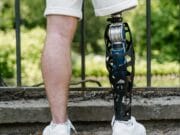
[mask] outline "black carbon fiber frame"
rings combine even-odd
[[[109,23],[106,28],[105,33],[106,54],[106,66],[109,73],[109,79],[112,86],[113,93],[114,97],[114,103],[115,119],[117,120],[121,120],[126,121],[130,119],[131,115],[131,109],[132,95],[132,91],[134,76],[134,70],[135,60],[134,49],[133,45],[131,32],[129,27],[127,23],[123,21],[122,17],[118,16],[112,16],[112,17],[107,19]],[[115,65],[116,63],[114,59],[119,55],[113,56],[112,52],[112,47],[113,43],[110,39],[108,32],[111,27],[112,24],[116,24],[114,23],[121,23],[125,30],[124,33],[125,31],[126,38],[123,42],[125,43],[126,51],[123,55],[121,53],[121,57],[123,57],[126,59],[126,63],[122,65]],[[115,78],[114,76],[114,72],[118,74]],[[125,72],[126,75],[125,76],[121,75]]]

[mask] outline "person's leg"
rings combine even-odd
[[[82,4],[82,0],[46,0],[46,8],[44,14],[47,18],[47,33],[45,45],[43,50],[42,61],[42,72],[46,90],[47,95],[51,111],[52,116],[52,120],[50,124],[43,130],[43,135],[70,135],[72,127],[75,130],[70,121],[67,117],[67,110],[68,94],[69,84],[71,76],[71,52],[70,54],[71,48],[71,44],[76,28],[78,18],[82,18],[82,14],[81,10]]]
[[[133,84],[134,62],[133,46],[131,40],[130,35],[130,30],[127,24],[122,21],[123,20],[120,14],[124,11],[134,8],[137,4],[137,0],[105,0],[107,1],[101,0],[93,0],[93,4],[95,9],[95,15],[100,16],[111,15],[111,18],[108,18],[108,23],[107,27],[105,31],[105,41],[107,50],[106,51],[106,65],[109,72],[109,78],[112,85],[112,89],[114,94],[114,111],[115,113],[112,120],[112,135],[146,135],[146,131],[144,126],[136,121],[134,117],[131,116],[131,93]],[[130,39],[126,39],[128,36]],[[132,52],[130,54],[126,52]],[[126,58],[128,54],[128,60]]]
[[[48,15],[47,18],[47,33],[45,45],[43,50],[42,61],[42,72],[49,103],[52,115],[52,121],[55,123],[64,123],[67,119],[67,106],[68,94],[69,84],[71,76],[71,52],[70,54],[71,48],[71,44],[76,28],[77,22],[77,18],[68,16],[58,15]]]

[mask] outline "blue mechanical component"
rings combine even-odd
[[[120,73],[119,70],[119,66],[124,65],[126,62],[125,58],[124,54],[125,56],[125,50],[126,52],[125,48],[125,44],[123,43],[114,43],[113,45],[112,43],[112,48],[110,52],[110,53],[112,57],[113,62],[112,69],[112,74],[114,78],[122,77],[124,80],[126,76],[126,68],[124,67],[123,66]]]
[[[109,79],[112,86],[114,98],[114,102],[115,118],[117,120],[129,120],[131,116],[131,96],[134,77],[134,52],[131,33],[128,24],[122,21],[122,19],[121,15],[112,15],[112,17],[108,19],[108,22],[110,22],[107,27],[105,33],[106,53],[106,66],[109,72]]]

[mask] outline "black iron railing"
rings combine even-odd
[[[84,23],[84,16],[85,18],[84,13],[84,2],[83,0],[82,12],[83,10],[82,14],[81,27],[81,40],[80,44],[81,48],[81,79],[84,80],[85,80],[85,45],[84,47],[85,43],[85,33],[84,26],[85,28]],[[83,87],[85,87],[85,83],[83,81],[82,86]]]
[[[147,0],[146,3],[146,23],[147,31],[146,29],[147,48],[147,87],[150,87],[151,85],[151,0]]]
[[[20,0],[15,0],[15,23],[16,39],[16,75],[17,73],[16,77],[17,75],[16,81],[17,79],[17,86],[21,86],[21,38],[20,34],[21,32],[20,27],[21,23],[20,10]]]

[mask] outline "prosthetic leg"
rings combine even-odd
[[[114,97],[114,102],[115,120],[126,121],[130,119],[131,117],[131,97],[133,84],[134,76],[134,72],[135,58],[133,45],[131,32],[129,27],[127,23],[122,20],[121,14],[114,14],[107,20],[109,23],[105,31],[106,56],[106,66],[109,73],[109,79],[112,86],[113,93]]]

